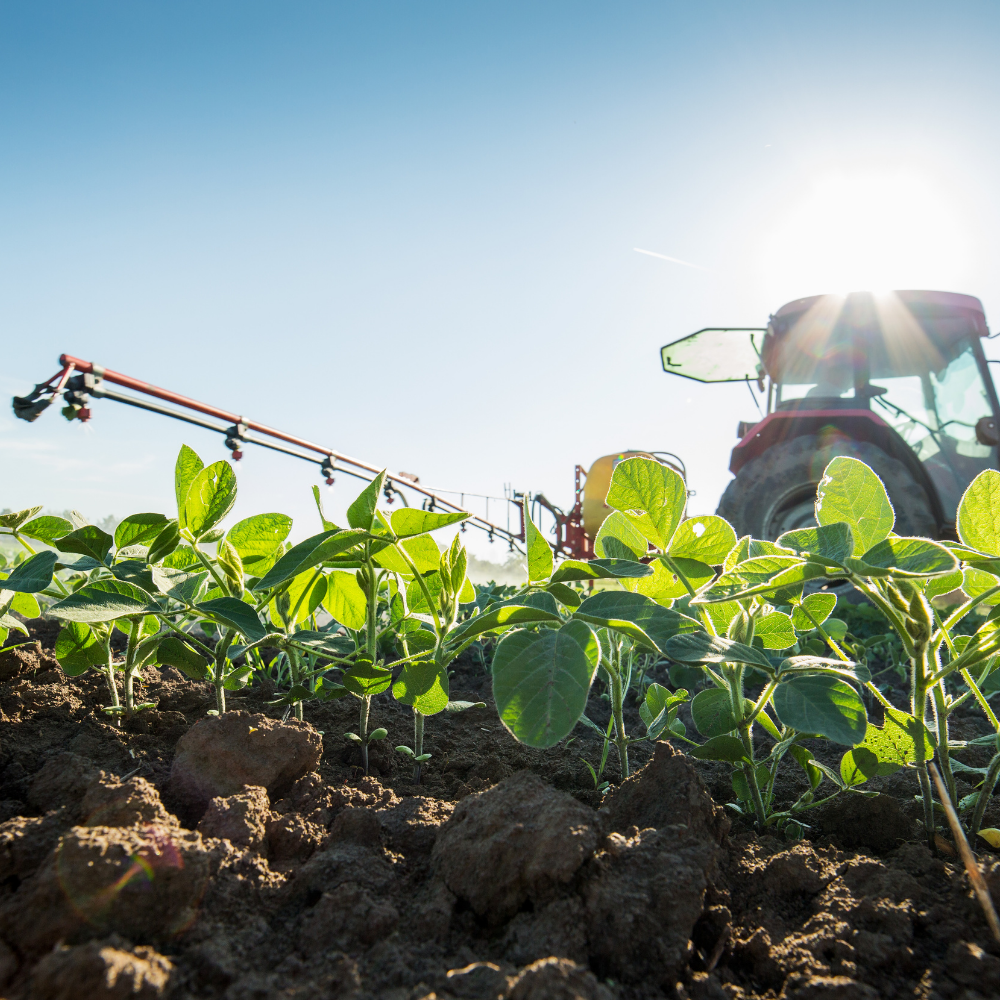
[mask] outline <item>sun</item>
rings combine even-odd
[[[776,301],[824,292],[926,288],[960,291],[969,279],[969,240],[960,216],[941,189],[924,176],[905,170],[874,172],[839,172],[822,175],[791,200],[762,241],[758,261],[764,286]]]

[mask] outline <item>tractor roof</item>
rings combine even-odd
[[[914,312],[931,311],[938,315],[953,313],[966,316],[974,320],[977,316],[982,320],[974,325],[981,336],[988,336],[983,305],[977,297],[959,293],[928,290],[899,290],[888,293]],[[848,302],[862,300],[872,301],[877,297],[872,292],[855,292],[847,295],[818,295],[794,300],[785,304],[773,315],[772,319],[779,319],[805,312],[818,305],[824,300],[838,300]]]

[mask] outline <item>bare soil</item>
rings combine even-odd
[[[487,702],[487,707],[428,719],[425,748],[433,754],[419,785],[412,784],[412,765],[392,748],[412,741],[412,715],[386,695],[375,700],[371,725],[388,728],[389,738],[372,747],[370,774],[362,774],[359,750],[342,735],[358,726],[356,700],[306,706],[304,725],[268,705],[274,692],[257,688],[231,694],[226,725],[206,717],[213,693],[170,668],[146,674],[143,698],[158,705],[120,729],[101,712],[107,692],[98,674],[66,679],[50,652],[59,626],[42,618],[29,624],[38,645],[0,653],[0,996],[20,1000],[70,997],[283,998],[423,998],[798,998],[804,1000],[1000,997],[1000,951],[947,840],[934,855],[921,840],[913,776],[905,771],[878,781],[878,798],[844,797],[810,814],[806,841],[760,835],[723,804],[734,800],[726,767],[688,759],[680,741],[632,748],[633,777],[621,783],[613,747],[604,773],[614,787],[601,797],[581,757],[598,766],[601,740],[584,727],[551,752],[518,745],[497,720],[484,666],[461,660],[452,679],[451,698]],[[1000,857],[977,843],[995,902],[1000,903]],[[985,732],[972,712],[955,720],[956,739]],[[777,791],[789,801],[805,786],[790,766]],[[606,724],[609,706],[595,694],[587,715]],[[833,765],[843,750],[817,743],[813,752]],[[994,796],[987,822],[1000,827],[1000,796]],[[972,749],[961,759],[979,767],[989,753]],[[641,731],[633,705],[627,724]]]

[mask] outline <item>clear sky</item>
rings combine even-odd
[[[0,4],[0,388],[6,398],[53,374],[63,351],[253,417],[436,486],[497,495],[506,483],[570,504],[574,465],[625,448],[672,449],[688,463],[695,512],[712,511],[726,482],[737,421],[757,413],[745,386],[704,387],[661,373],[659,346],[707,325],[759,326],[785,301],[810,294],[861,288],[939,288],[978,295],[1000,331],[1000,118],[998,114],[1000,7],[994,3],[477,3],[45,2]],[[90,425],[67,424],[53,407],[31,426],[0,413],[0,506],[77,507],[92,518],[170,508],[173,457],[184,440],[210,461],[226,457],[221,438],[99,401]],[[298,538],[313,531],[312,466],[249,449],[240,466],[240,514],[279,509],[296,515]],[[357,489],[342,477],[327,500],[335,514]],[[699,265],[692,268],[633,251],[637,247]]]

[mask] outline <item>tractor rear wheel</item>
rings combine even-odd
[[[814,525],[814,504],[818,483],[826,466],[832,458],[841,455],[857,458],[873,469],[885,485],[896,514],[895,530],[898,534],[937,537],[938,528],[927,494],[903,464],[870,443],[843,439],[823,445],[817,435],[804,435],[776,445],[743,466],[722,495],[717,513],[731,523],[739,535],[749,534],[757,538],[775,540],[782,532]]]

